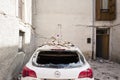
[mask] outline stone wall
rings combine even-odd
[[[86,53],[86,56],[91,56],[92,54],[92,27],[88,27],[88,25],[92,25],[92,1],[88,0],[33,0],[33,26],[35,27],[36,37],[36,42],[37,46],[39,46],[43,43],[49,40],[49,38],[53,36],[56,37],[61,34],[63,40],[71,42],[80,48],[83,53]],[[89,38],[91,39],[91,43],[87,43],[87,38]]]
[[[120,7],[119,3],[120,5],[120,0],[116,0],[116,19],[112,21],[95,21],[95,26],[101,26],[98,28],[109,28],[110,30],[109,46],[109,59],[115,61],[115,62],[119,62],[120,64],[120,54],[119,56],[120,52],[120,48],[119,50],[120,43],[119,45],[120,38],[119,34],[120,36],[120,10],[119,5]]]
[[[16,14],[17,9],[16,2],[18,0],[0,0],[0,80],[11,80],[12,78],[13,77],[18,75],[18,72],[19,74],[24,63],[25,64],[27,62],[35,49],[34,38],[34,31],[32,27],[31,26],[31,20],[28,20],[32,17],[29,17],[29,19],[26,19],[27,23],[22,22],[17,16]],[[19,44],[19,31],[25,32],[24,33],[24,50],[23,52],[19,52],[18,50]],[[26,14],[28,14],[27,12]],[[30,11],[30,8],[29,9]],[[29,13],[30,15],[30,12]]]

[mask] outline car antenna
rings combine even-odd
[[[58,34],[57,35],[58,43],[59,45],[62,40],[62,30],[61,32],[62,28],[62,24],[58,24]]]

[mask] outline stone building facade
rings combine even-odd
[[[46,41],[52,36],[57,37],[57,35],[61,35],[63,40],[68,41],[74,44],[79,47],[83,51],[85,55],[88,55],[88,57],[91,57],[92,49],[92,27],[87,26],[90,25],[92,25],[93,18],[92,17],[92,1],[90,0],[33,0],[33,26],[35,26],[36,38],[36,42],[37,46],[41,45],[44,41]],[[88,44],[87,40],[90,39],[90,41]],[[84,5],[85,4],[87,5]]]
[[[69,41],[73,43],[79,47],[86,57],[87,58],[91,58],[96,59],[97,57],[107,59],[113,60],[119,62],[120,62],[120,58],[119,54],[120,52],[119,45],[120,47],[119,40],[120,42],[119,33],[120,19],[119,15],[120,17],[119,11],[120,13],[119,5],[120,1],[118,0],[33,0],[33,22],[33,26],[35,26],[36,38],[36,42],[37,46],[41,45],[43,42],[48,40],[51,36],[55,36],[55,38],[58,34],[61,35],[63,40]]]
[[[34,47],[34,31],[32,27],[32,12],[31,14],[32,8],[32,1],[30,0],[0,0],[0,33],[0,80],[12,80],[12,77],[18,75],[21,69],[23,64],[26,62],[27,62],[35,48]]]

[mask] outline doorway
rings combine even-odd
[[[98,28],[96,32],[96,57],[105,59],[109,59],[109,32],[110,30],[108,28],[106,29],[107,28],[103,29],[104,28],[100,29],[102,28]]]

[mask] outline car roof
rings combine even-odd
[[[67,46],[59,45],[43,45],[39,47],[38,46],[37,50],[64,50],[68,51],[66,50],[73,51],[78,51],[79,50],[76,46],[72,45]]]

